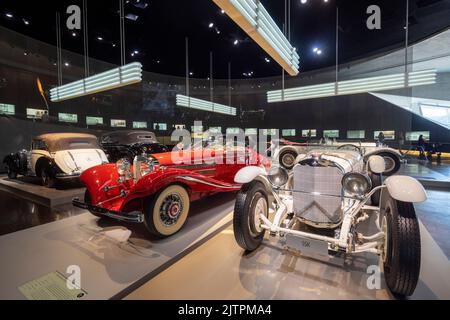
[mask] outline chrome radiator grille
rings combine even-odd
[[[342,206],[341,191],[342,187],[341,183],[343,175],[339,169],[335,167],[318,167],[297,165],[294,169],[294,190],[293,194],[294,204],[294,212],[296,216],[317,225],[331,225],[340,224],[342,217]]]

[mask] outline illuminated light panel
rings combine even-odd
[[[299,56],[295,49],[290,43],[264,7],[258,0],[213,0],[223,11],[227,13],[230,18],[236,23],[260,46],[278,63],[282,66],[282,68],[292,76],[298,75],[299,71]]]
[[[176,95],[176,102],[177,106],[185,107],[205,111],[212,112],[229,115],[236,116],[237,112],[236,108],[203,100],[182,95]]]
[[[136,62],[121,67],[98,74],[87,78],[54,88],[50,90],[50,97],[52,102],[58,102],[84,96],[117,88],[141,82],[142,80],[142,63]]]
[[[337,95],[345,95],[361,93],[396,89],[405,88],[405,74],[397,74],[344,81],[338,82],[337,91]],[[267,94],[268,102],[271,103],[287,101],[292,101],[325,97],[336,96],[336,88],[335,83],[323,84],[308,86],[292,88],[284,90],[270,91]],[[423,70],[408,73],[407,87],[411,87],[434,84],[437,82],[437,70]]]

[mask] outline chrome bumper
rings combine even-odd
[[[137,212],[126,213],[113,211],[81,202],[78,198],[74,198],[72,202],[73,205],[78,208],[84,209],[97,214],[110,218],[121,221],[135,223],[144,223],[144,214]]]

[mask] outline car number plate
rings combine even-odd
[[[328,255],[328,243],[323,241],[315,240],[307,238],[292,235],[288,234],[286,237],[286,246],[293,249],[297,250],[305,254],[311,254]]]

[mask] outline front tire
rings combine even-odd
[[[237,197],[235,206],[233,224],[235,239],[240,247],[249,252],[256,250],[262,244],[265,234],[265,230],[260,227],[262,223],[259,217],[262,214],[268,217],[269,209],[267,193],[263,184],[258,182],[254,182],[243,186]]]
[[[7,165],[7,170],[8,178],[12,180],[18,179],[17,178],[18,175],[17,172],[14,171],[8,166]]]
[[[179,232],[185,224],[190,210],[190,198],[187,190],[183,187],[179,185],[173,185],[168,187],[152,198],[146,201],[144,213],[145,218],[144,222],[147,229],[151,234],[159,238],[167,238]]]
[[[385,279],[388,287],[394,294],[405,297],[413,294],[418,283],[421,265],[421,243],[419,223],[415,213],[414,204],[397,201],[390,196],[386,190],[385,200],[382,221],[381,225],[386,234],[386,238],[384,248],[383,258]]]

